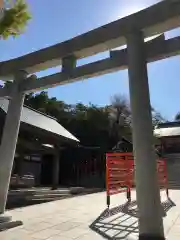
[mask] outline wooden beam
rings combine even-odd
[[[27,80],[22,83],[20,90],[26,92],[31,92],[40,90],[66,84],[71,83],[78,81],[108,73],[119,70],[127,69],[128,65],[127,56],[127,49],[116,51],[113,53],[112,51],[109,58],[81,66],[74,69],[68,74],[63,72],[40,78],[40,79],[32,81],[31,80]],[[166,58],[179,55],[180,53],[180,36],[175,38],[166,40],[152,42],[148,42],[145,44],[147,57],[147,62],[152,62],[160,60]]]
[[[125,35],[133,28],[142,29],[145,37],[148,37],[171,30],[180,26],[180,0],[165,0],[148,8],[131,15],[118,20],[98,28],[66,41],[47,48],[42,49],[40,50],[12,60],[6,61],[0,63],[0,75],[1,79],[12,78],[13,73],[19,70],[19,69],[23,69],[30,73],[34,73],[43,70],[60,65],[61,65],[61,59],[67,56],[72,55],[79,59],[86,57],[121,46],[126,44]]]

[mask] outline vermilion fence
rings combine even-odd
[[[109,208],[110,202],[110,196],[116,194],[124,192],[126,192],[128,201],[131,201],[131,190],[135,185],[134,177],[135,171],[134,158],[132,154],[133,153],[107,153],[106,156],[106,184],[107,200],[107,204]],[[157,162],[157,168],[159,180],[160,187],[166,189],[167,197],[168,195],[168,185],[167,174],[166,163],[163,159],[159,159]]]

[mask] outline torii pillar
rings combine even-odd
[[[4,126],[1,142],[0,149],[0,223],[7,222],[11,220],[12,219],[8,216],[4,215],[6,203],[8,192],[11,175],[15,153],[19,130],[20,124],[20,119],[24,101],[25,95],[24,93],[20,92],[19,87],[21,81],[25,80],[27,76],[26,72],[22,70],[23,71],[18,71],[18,72],[15,76],[14,82],[12,84],[12,89],[7,113]]]
[[[160,193],[158,181],[156,157],[155,156],[153,140],[153,135],[152,120],[150,98],[148,82],[148,78],[146,56],[144,45],[144,37],[142,32],[138,30],[133,30],[126,35],[127,42],[128,58],[129,87],[130,89],[130,98],[132,114],[133,134],[133,142],[135,161],[135,166],[136,172],[135,176],[136,182],[137,202],[139,213],[139,239],[154,240],[164,239],[164,233],[162,215],[162,209],[160,203]]]

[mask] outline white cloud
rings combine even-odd
[[[112,15],[113,20],[121,18],[134,13],[139,11],[150,6],[151,5],[155,4],[163,0],[127,0],[122,0],[120,1],[119,2],[119,6],[116,6],[116,7]]]
[[[111,21],[113,21],[129,15],[139,11],[152,5],[162,1],[163,0],[120,0],[119,3],[120,3],[118,8],[117,5],[114,12],[111,16]],[[149,37],[145,39],[145,42],[149,41],[159,36],[161,34],[157,34],[159,35],[156,35]],[[126,45],[121,47],[116,48],[116,50],[119,50],[126,47]]]

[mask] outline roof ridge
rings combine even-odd
[[[42,112],[31,107],[25,104],[23,104],[23,107],[25,107],[33,111],[45,116],[50,118],[51,119],[55,120],[56,122],[57,120],[58,119],[54,117]],[[5,99],[9,101],[9,98],[5,97],[1,98],[4,99]]]
[[[65,128],[54,118],[39,111],[28,106],[24,104],[23,106],[23,110],[21,118],[21,122],[23,122],[34,127],[45,130],[45,131],[66,139],[75,140],[73,141],[79,142],[79,140]],[[8,105],[9,99],[5,98],[0,99],[0,110],[1,108],[6,115],[8,110]],[[46,118],[46,120],[44,119],[42,118]]]
[[[57,120],[58,119],[54,117],[42,112],[31,107],[25,104],[22,106],[25,107],[33,111],[45,116],[50,118],[51,119],[55,120],[56,122]]]
[[[158,129],[161,128],[169,128],[176,127],[180,127],[180,122],[178,121],[173,121],[171,122],[159,123],[156,128]]]

